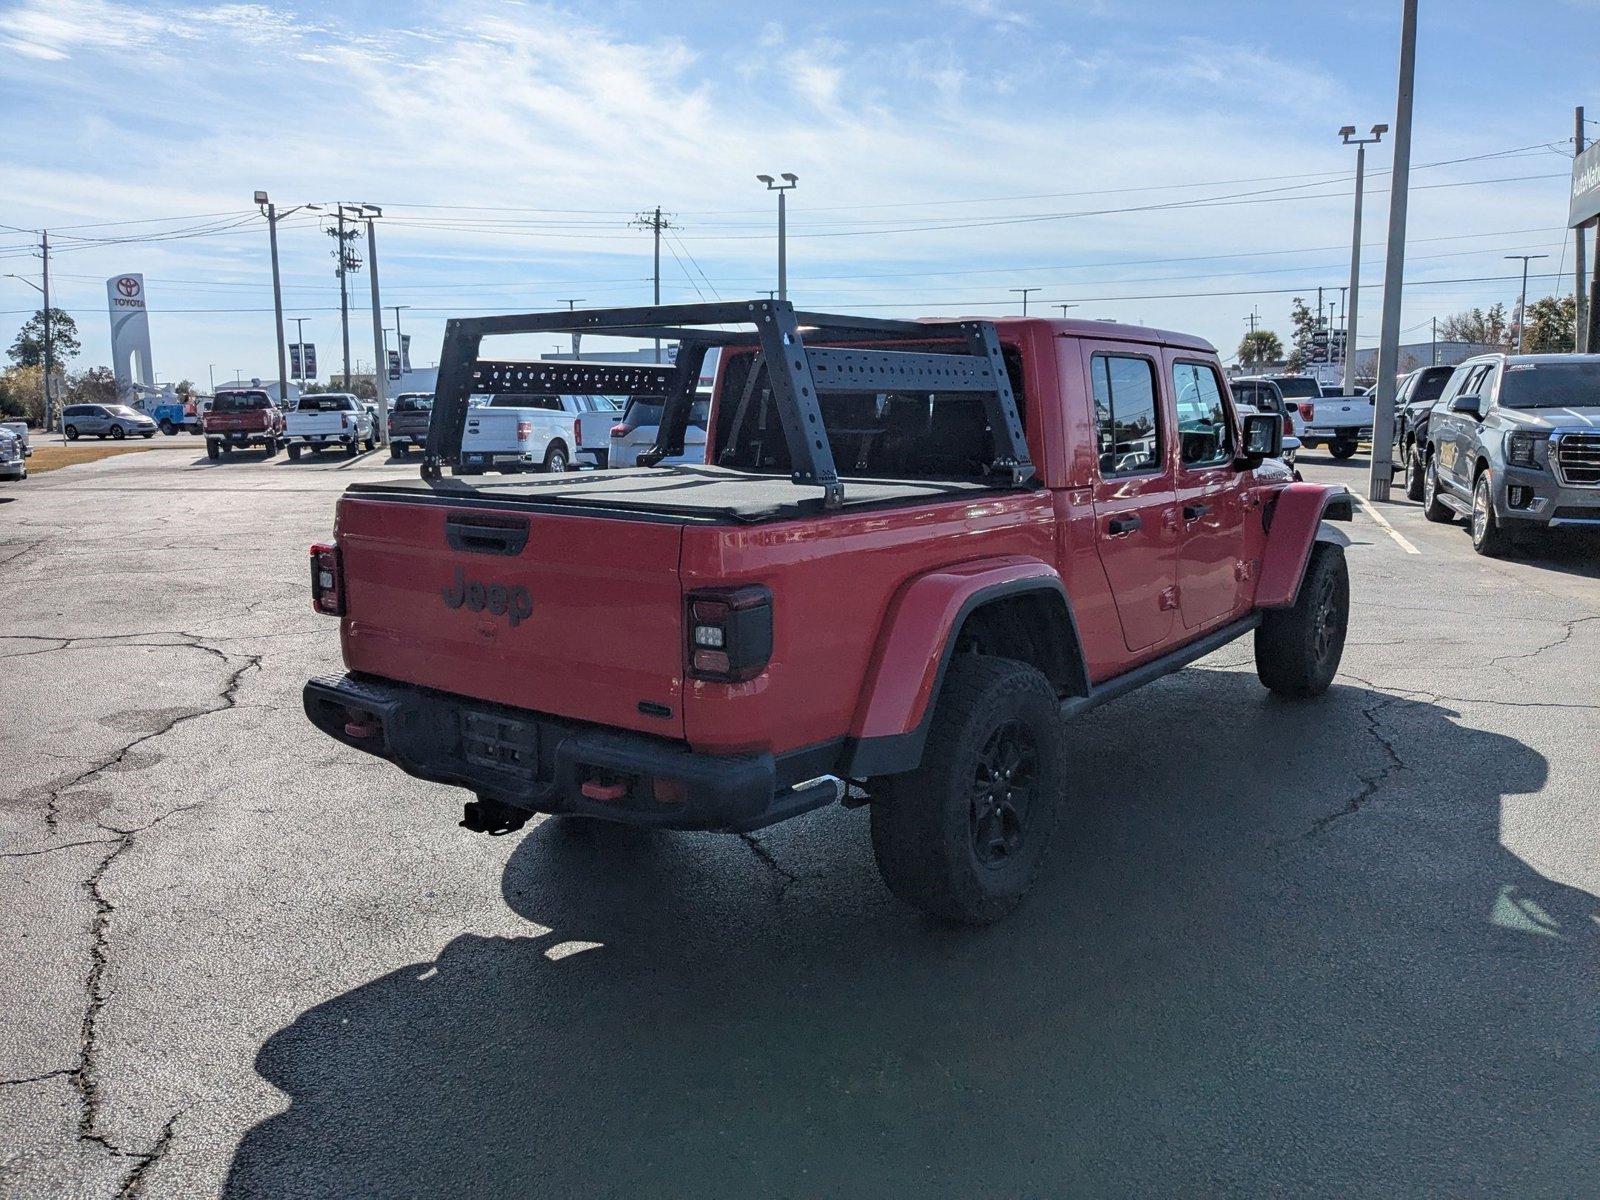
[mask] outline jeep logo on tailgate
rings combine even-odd
[[[526,587],[467,580],[461,567],[456,567],[454,584],[446,587],[441,592],[444,603],[451,609],[458,609],[464,605],[475,613],[486,610],[496,616],[505,615],[513,628],[532,614],[531,595]]]

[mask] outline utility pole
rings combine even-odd
[[[1431,319],[1430,365],[1438,365],[1438,321],[1436,317]]]
[[[1368,495],[1374,501],[1388,501],[1392,482],[1394,422],[1408,202],[1418,0],[1403,0],[1402,22],[1386,268]]]
[[[278,400],[281,405],[288,402],[288,376],[277,236],[277,224],[278,216],[275,205],[265,191],[255,191],[254,196],[256,204],[264,211],[268,224],[275,318],[275,342],[280,390]]]
[[[1354,366],[1355,360],[1354,352],[1358,333],[1358,324],[1365,156],[1365,145],[1378,143],[1389,126],[1375,123],[1371,128],[1369,137],[1356,139],[1354,126],[1344,126],[1339,132],[1344,144],[1357,146],[1351,262],[1345,343],[1341,389],[1347,395],[1352,392],[1355,376]]]
[[[1586,294],[1587,275],[1586,252],[1586,226],[1580,225],[1574,229],[1575,313],[1575,350],[1580,353],[1588,351],[1588,298]],[[1585,130],[1584,107],[1580,105],[1575,107],[1575,155],[1581,155],[1585,148]],[[1597,243],[1597,258],[1600,258],[1600,243]]]
[[[1260,320],[1259,316],[1258,309],[1253,309],[1251,313],[1244,319],[1249,326],[1249,333],[1253,336],[1257,329]]]
[[[757,180],[765,184],[768,190],[778,192],[778,301],[787,301],[786,270],[786,192],[797,187],[797,175],[785,172],[779,175],[785,182],[779,185],[770,175],[758,175]]]
[[[343,385],[347,391],[350,387],[351,368],[349,330],[348,299],[346,272],[349,257],[346,248],[345,219],[345,204],[339,203],[337,213],[337,242],[336,257],[339,265],[337,272],[340,284],[341,316],[344,379]]]
[[[1040,286],[1036,285],[1034,286],[1011,288],[1007,290],[1013,293],[1020,293],[1022,297],[1022,311],[1021,315],[1025,317],[1027,315],[1028,301],[1028,295],[1032,292],[1041,290]]]
[[[214,396],[215,391],[215,385],[214,376],[215,364],[208,364],[208,376],[210,384],[210,390]]]
[[[1054,306],[1061,310],[1063,319],[1066,319],[1067,311],[1071,308],[1080,306],[1079,304],[1073,303],[1061,303]]]
[[[384,345],[377,258],[375,239],[375,219],[383,216],[380,206],[363,204],[360,209],[366,224],[370,289],[375,358],[373,372],[378,414],[376,437],[378,444],[387,447],[389,443],[388,429],[390,414],[387,384],[387,358]]]
[[[1517,337],[1516,344],[1518,353],[1526,353],[1526,296],[1529,260],[1547,258],[1549,254],[1537,254],[1535,255],[1503,255],[1506,260],[1520,260],[1522,264],[1522,276],[1519,301],[1517,311]]]
[[[44,369],[42,384],[42,414],[46,431],[49,430],[53,410],[52,397],[52,376],[53,354],[51,318],[51,305],[49,287],[49,254],[48,231],[41,231],[43,317]]]
[[[571,335],[571,350],[574,361],[578,359],[580,350],[581,334],[575,331]],[[569,307],[569,312],[574,311],[577,303],[584,302],[583,298],[563,300]]]
[[[653,278],[654,282],[653,301],[657,307],[661,303],[661,276],[660,259],[661,237],[663,230],[676,227],[668,218],[664,217],[659,204],[653,211],[639,214],[631,223],[633,226],[652,231],[654,243],[654,265]],[[657,338],[654,342],[654,360],[658,365],[661,360],[661,342]]]

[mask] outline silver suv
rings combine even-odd
[[[1470,519],[1474,549],[1489,556],[1506,552],[1517,532],[1566,527],[1600,530],[1600,355],[1555,354],[1523,355],[1490,354],[1472,358],[1457,366],[1428,419],[1423,488],[1424,514],[1430,521],[1449,522],[1459,515]]]
[[[80,436],[89,435],[120,440],[130,436],[153,438],[158,430],[158,425],[153,419],[128,406],[119,404],[80,404],[66,406],[62,415],[64,433],[68,440],[77,440]]]

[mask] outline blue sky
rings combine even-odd
[[[266,232],[249,199],[264,188],[283,206],[344,200],[382,204],[379,246],[384,303],[412,306],[402,316],[418,364],[433,360],[448,314],[648,301],[651,241],[628,220],[659,203],[676,224],[663,251],[664,300],[750,296],[774,286],[773,208],[755,173],[797,172],[790,214],[790,294],[802,305],[907,314],[1017,311],[1013,287],[1038,286],[1031,304],[1078,303],[1072,316],[1111,317],[1198,332],[1230,354],[1252,309],[1285,334],[1290,296],[1347,279],[1352,154],[1334,131],[1392,121],[1400,0],[1334,5],[934,0],[903,4],[817,0],[801,8],[740,4],[363,3],[331,5],[24,0],[0,3],[0,108],[8,117],[0,224],[52,231],[56,294],[84,331],[83,365],[106,360],[105,277],[129,270],[147,275],[156,368],[162,379],[271,375],[273,352]],[[1426,340],[1428,318],[1516,296],[1514,253],[1548,253],[1545,270],[1572,269],[1564,221],[1573,103],[1600,109],[1593,45],[1597,0],[1422,2],[1408,279],[1402,323]],[[287,314],[304,316],[326,374],[338,345],[337,286],[318,215],[302,211],[281,228]],[[1361,344],[1376,340],[1389,156],[1387,143],[1370,156]],[[7,344],[37,295],[18,280],[0,279],[0,335]],[[0,229],[0,272],[35,273],[23,234]],[[370,316],[353,321],[354,356],[371,360]]]

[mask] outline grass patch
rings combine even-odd
[[[97,444],[70,443],[64,446],[58,442],[51,444],[35,443],[33,455],[26,460],[29,474],[43,473],[70,466],[97,461],[116,455],[141,452],[158,448],[157,443],[142,440],[136,443],[116,442]]]

